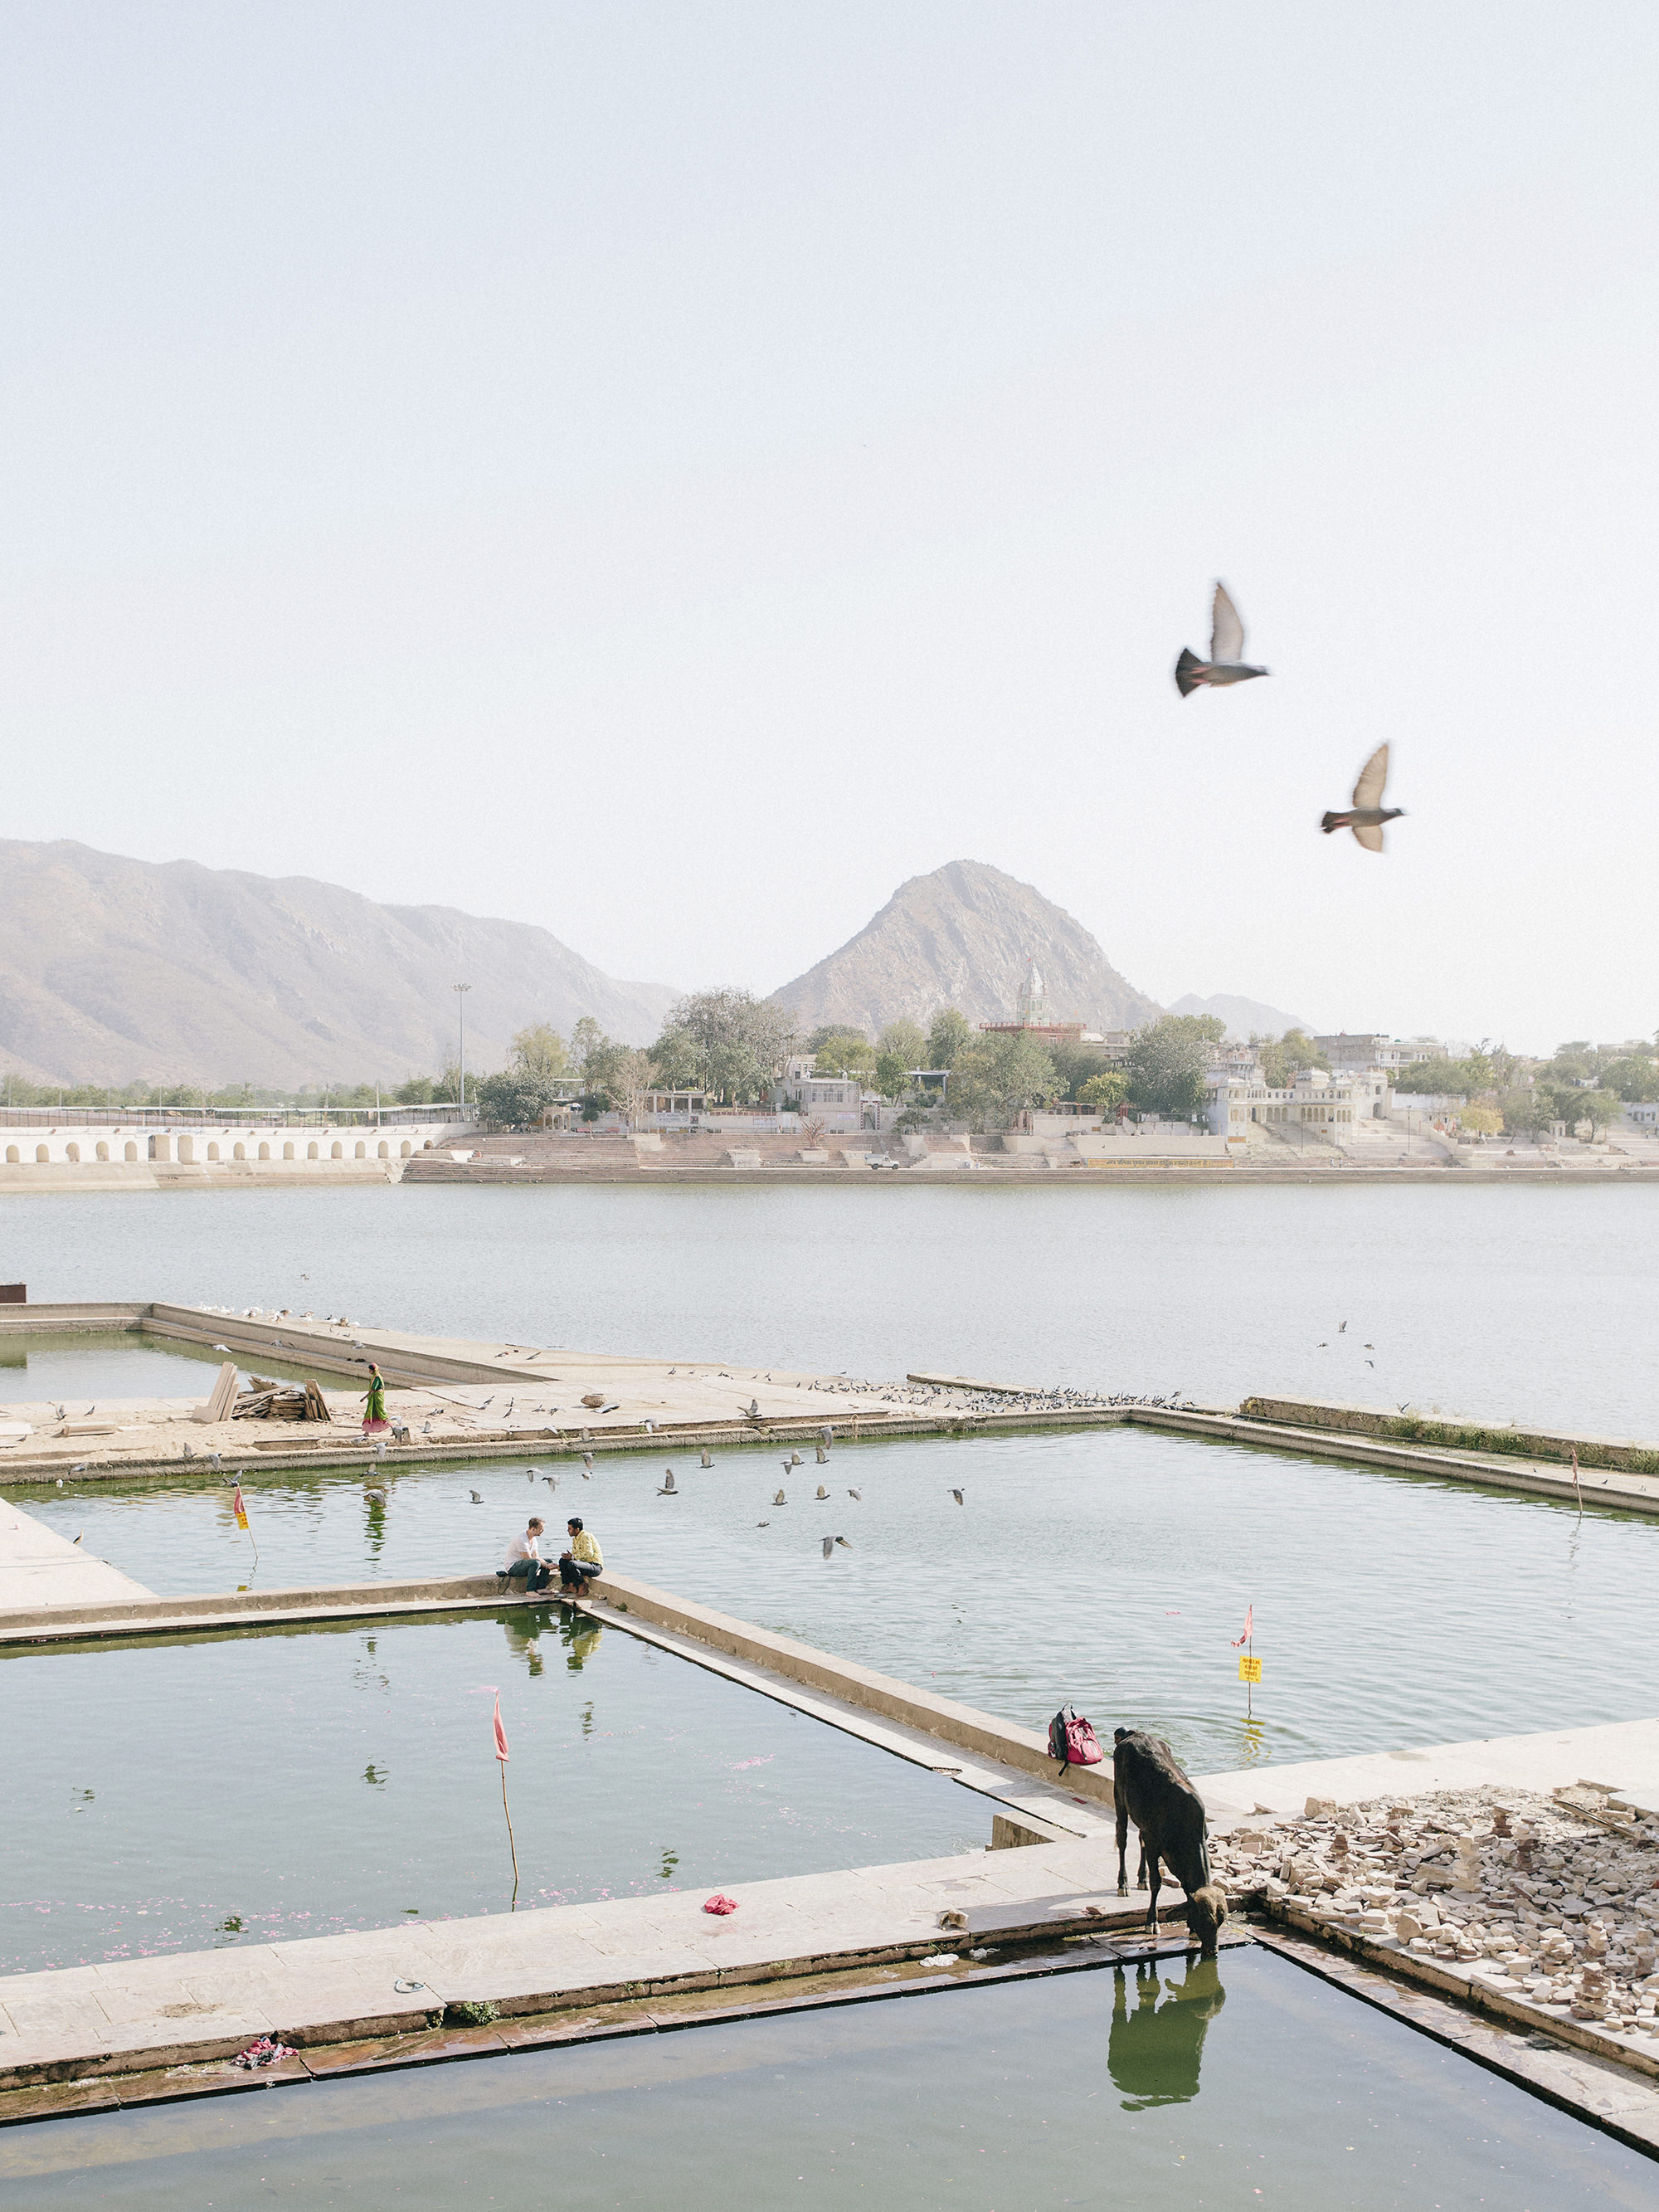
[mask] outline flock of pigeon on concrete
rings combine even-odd
[[[1270,674],[1267,668],[1244,662],[1244,625],[1224,584],[1218,580],[1212,603],[1211,645],[1208,660],[1201,660],[1188,648],[1182,647],[1174,671],[1176,684],[1183,699],[1197,688],[1222,688]],[[1403,809],[1382,805],[1389,767],[1389,746],[1386,742],[1376,749],[1359,772],[1349,808],[1323,813],[1320,828],[1328,835],[1341,828],[1350,829],[1360,846],[1379,854],[1384,850],[1383,824],[1405,814]]]

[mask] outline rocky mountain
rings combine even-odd
[[[1248,1042],[1252,1034],[1277,1037],[1291,1028],[1310,1030],[1304,1020],[1267,1004],[1238,995],[1220,994],[1204,998],[1189,994],[1172,1004],[1169,1011],[1176,1015],[1218,1016],[1225,1024],[1229,1041]]]
[[[770,995],[793,1011],[803,1033],[834,1023],[875,1032],[901,1017],[925,1024],[939,1006],[951,1003],[974,1021],[1012,1020],[1032,960],[1044,980],[1049,1019],[1082,1021],[1091,1029],[1129,1027],[1156,1016],[1162,1009],[1117,973],[1091,933],[1036,889],[984,863],[963,859],[906,882],[866,926],[843,947]]]
[[[159,865],[103,854],[76,843],[0,841],[0,1066],[34,1081],[252,1083],[294,1087],[318,1079],[400,1081],[412,1073],[436,1073],[457,1048],[456,981],[467,981],[467,1063],[483,1072],[505,1064],[514,1031],[544,1019],[565,1030],[586,1013],[624,1042],[650,1042],[676,994],[665,985],[613,981],[544,929],[438,906],[384,906],[342,887],[303,878],[273,878],[181,861]]]

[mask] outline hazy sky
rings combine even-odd
[[[3,834],[341,881],[387,901],[444,902],[542,923],[615,974],[771,989],[854,933],[905,877],[968,855],[1030,880],[1084,921],[1146,992],[1243,991],[1334,1025],[1492,1034],[1530,1048],[1659,1026],[1653,899],[1657,11],[1628,4],[883,4],[162,5],[12,2],[0,23],[5,561]],[[1272,681],[1181,702],[1169,672],[1182,643],[1203,650],[1212,578],[1231,582]],[[1316,827],[1385,737],[1404,820],[1381,860]]]

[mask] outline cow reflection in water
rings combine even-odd
[[[558,1641],[565,1649],[568,1671],[579,1674],[602,1642],[605,1629],[586,1615],[569,1607],[556,1611],[518,1609],[502,1618],[501,1624],[510,1654],[526,1659],[531,1677],[541,1675],[544,1662],[540,1644],[545,1630],[556,1628]]]
[[[1122,2096],[1123,2109],[1133,2112],[1194,2099],[1198,2095],[1203,2042],[1209,2022],[1226,2001],[1216,1960],[1187,1954],[1183,1980],[1161,1976],[1152,1962],[1143,1962],[1136,1968],[1132,2009],[1127,1968],[1116,1972],[1108,2056],[1109,2072]]]

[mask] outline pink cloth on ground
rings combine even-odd
[[[705,1912],[721,1916],[730,1914],[738,1909],[737,1901],[721,1893],[717,1893],[704,1903],[702,1909]]]

